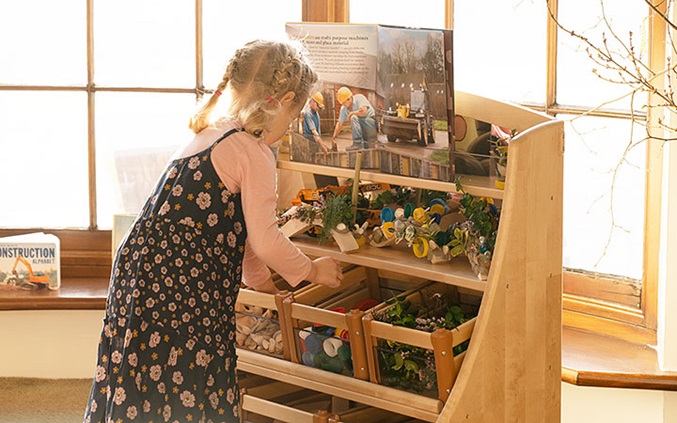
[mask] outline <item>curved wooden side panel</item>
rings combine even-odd
[[[511,141],[501,222],[492,265],[472,340],[450,396],[437,421],[442,423],[475,422],[517,422],[550,423],[560,421],[562,236],[563,126],[561,121],[549,120],[525,131]]]

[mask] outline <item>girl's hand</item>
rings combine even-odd
[[[314,283],[327,286],[331,288],[338,288],[343,278],[343,274],[340,265],[333,258],[327,257],[321,257],[316,259],[312,263],[311,271],[306,279],[311,282]]]

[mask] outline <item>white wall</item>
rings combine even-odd
[[[98,342],[102,327],[103,310],[41,310],[39,311],[0,311],[0,377],[76,378],[93,378],[95,369]]]

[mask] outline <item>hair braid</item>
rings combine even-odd
[[[217,90],[223,91],[228,87],[231,91],[229,110],[229,114],[240,121],[247,132],[258,136],[266,126],[282,109],[279,99],[287,92],[295,92],[293,103],[297,105],[305,103],[313,86],[317,81],[317,75],[312,69],[303,49],[299,43],[266,41],[257,40],[248,43],[234,54],[228,64],[223,79]],[[210,114],[218,100],[218,95],[212,95],[193,118],[189,127],[196,133],[208,126]]]

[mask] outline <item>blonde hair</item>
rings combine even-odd
[[[283,109],[279,99],[288,92],[294,92],[293,106],[302,106],[306,101],[318,78],[311,66],[305,50],[296,42],[285,42],[257,40],[248,43],[235,53],[228,64],[222,80],[214,92],[191,119],[189,126],[194,133],[198,133],[209,125],[210,115],[217,103],[220,96],[228,87],[232,94],[228,110],[228,114],[242,123],[246,132],[259,137],[264,127]]]

